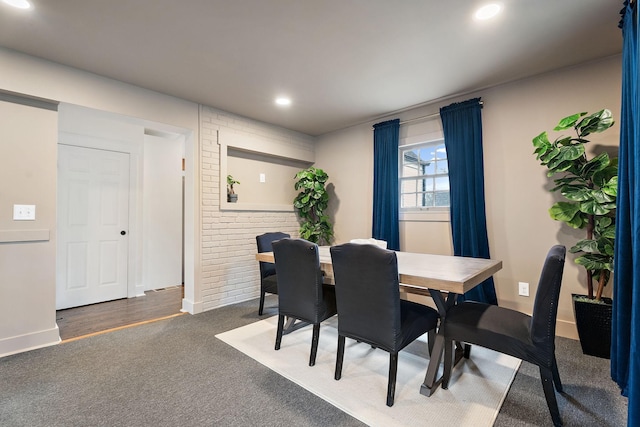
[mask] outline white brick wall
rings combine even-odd
[[[294,212],[248,211],[220,211],[219,152],[216,137],[218,129],[264,138],[279,144],[286,144],[313,151],[315,138],[310,136],[249,119],[209,107],[201,106],[200,123],[201,147],[200,159],[201,163],[202,240],[202,291],[203,309],[207,310],[226,305],[259,297],[259,274],[258,263],[255,259],[256,247],[255,236],[270,231],[281,231],[298,237],[298,223]]]

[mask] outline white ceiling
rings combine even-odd
[[[35,7],[29,11],[16,10],[0,2],[0,42],[2,46],[132,84],[312,135],[317,135],[381,117],[386,114],[447,97],[620,53],[622,41],[617,25],[623,0],[501,0],[503,13],[491,22],[476,22],[471,18],[475,7],[487,1],[456,0],[31,0]],[[273,105],[276,95],[289,95],[294,103],[286,109]]]

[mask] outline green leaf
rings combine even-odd
[[[614,123],[612,116],[611,111],[607,109],[603,109],[584,118],[575,126],[576,130],[581,137],[586,136],[592,133],[599,133],[611,127]]]
[[[549,150],[545,151],[545,153],[540,156],[539,159],[543,164],[547,164],[557,156],[560,154],[560,149],[556,147],[551,147]]]
[[[579,202],[589,200],[591,197],[591,190],[590,190],[584,186],[578,185],[565,185],[560,188],[561,194],[570,200]]]
[[[582,166],[581,173],[582,177],[590,177],[596,173],[605,169],[609,165],[610,161],[608,153],[604,152],[588,161]]]
[[[570,250],[571,253],[584,252],[591,253],[598,252],[598,246],[596,240],[588,239],[584,239],[577,242]]]
[[[560,137],[554,141],[554,145],[557,146],[567,146],[572,144],[572,142],[574,139],[570,137]]]
[[[612,271],[612,257],[603,254],[593,253],[588,253],[580,257],[576,258],[575,263],[584,267],[588,270],[598,271],[599,270],[608,270]]]
[[[552,219],[565,222],[570,225],[574,228],[578,228],[582,225],[582,221],[579,215],[579,206],[577,203],[561,202],[557,202],[549,209],[549,213]]]
[[[611,158],[609,166],[601,170],[594,173],[592,177],[592,180],[595,185],[602,187],[614,177],[617,177],[618,173],[617,158]]]
[[[532,142],[534,146],[539,148],[542,147],[550,147],[552,146],[549,140],[548,141],[548,136],[546,131],[545,131],[534,138],[533,138]]]
[[[609,213],[613,209],[615,209],[615,204],[608,204],[610,203],[604,204],[598,203],[597,201],[592,199],[593,200],[588,200],[580,203],[579,210],[587,214],[594,215],[605,215]]]
[[[597,240],[597,245],[598,251],[602,254],[612,257],[614,256],[614,239],[611,239],[602,237]]]
[[[558,124],[554,129],[554,131],[560,131],[568,129],[574,127],[575,123],[577,122],[579,118],[588,113],[584,112],[583,112],[581,113],[574,114],[572,115],[564,118],[560,120]]]
[[[558,153],[552,160],[548,162],[548,168],[553,169],[557,168],[561,163],[566,162],[572,162],[577,159],[583,156],[585,152],[584,145],[571,145],[569,146],[563,146],[558,149]]]
[[[601,216],[603,217],[598,217],[594,218],[596,230],[605,230],[609,228],[609,227],[613,225],[613,221],[612,218],[605,216]]]
[[[617,197],[618,180],[618,176],[614,176],[603,186],[602,186],[601,190],[606,194],[615,198]]]

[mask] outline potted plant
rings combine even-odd
[[[238,196],[235,192],[234,189],[234,184],[240,184],[240,182],[234,179],[232,175],[227,175],[227,201],[233,203],[237,202]]]
[[[324,214],[328,204],[329,196],[325,187],[328,176],[321,168],[310,167],[295,174],[295,189],[300,191],[298,195],[294,198],[293,204],[298,214],[300,222],[300,237],[318,244],[329,244],[333,236],[333,228],[328,216]]]
[[[611,338],[611,299],[602,297],[603,289],[609,281],[613,268],[615,229],[615,214],[617,191],[618,161],[604,152],[588,158],[585,148],[588,135],[605,131],[614,124],[610,110],[604,109],[590,115],[583,112],[562,119],[553,130],[562,131],[573,128],[576,136],[561,136],[553,142],[549,141],[547,133],[543,132],[532,140],[537,158],[548,170],[548,176],[558,176],[554,180],[555,186],[549,191],[560,192],[566,200],[555,203],[549,210],[552,219],[564,222],[575,229],[585,229],[586,238],[579,240],[569,251],[580,255],[574,261],[586,269],[587,295],[573,295],[574,309],[580,342],[584,353],[600,357],[609,357]]]

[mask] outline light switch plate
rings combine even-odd
[[[519,295],[528,297],[529,295],[529,283],[525,282],[519,282]]]
[[[266,181],[266,174],[264,173],[260,173],[259,175],[259,179],[260,183],[265,183]]]
[[[13,220],[35,220],[35,205],[14,205],[13,216]]]

